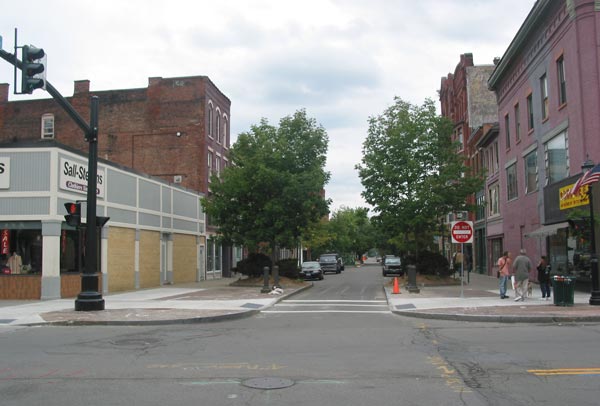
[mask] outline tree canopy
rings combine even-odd
[[[429,98],[420,106],[415,106],[397,97],[394,104],[377,117],[370,118],[368,134],[363,146],[363,159],[357,166],[364,190],[362,194],[366,201],[373,206],[379,228],[396,247],[408,248],[406,242],[418,243],[419,239],[436,228],[437,218],[449,212],[469,209],[466,198],[481,188],[483,180],[482,176],[472,176],[465,164],[463,156],[458,153],[457,143],[452,142],[453,125],[450,120],[438,115],[433,101]]]
[[[327,214],[329,202],[325,200],[322,193],[331,175],[324,170],[328,143],[328,137],[323,127],[317,124],[315,119],[308,117],[303,109],[281,119],[278,127],[270,125],[265,118],[257,125],[253,125],[249,131],[241,134],[230,149],[230,166],[225,167],[220,177],[211,176],[210,195],[202,200],[203,207],[223,238],[233,243],[245,245],[251,249],[261,243],[290,247],[295,246],[304,230]]]

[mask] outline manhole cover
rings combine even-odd
[[[264,389],[268,390],[273,389],[280,389],[289,387],[294,385],[294,381],[288,379],[272,377],[263,377],[261,378],[254,378],[243,381],[242,384],[247,387],[258,389]]]

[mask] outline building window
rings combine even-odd
[[[495,183],[489,187],[488,192],[488,215],[491,217],[499,214],[499,183]]]
[[[217,143],[221,143],[221,118],[219,113],[217,112],[218,113],[216,119],[216,129],[215,127],[216,139]]]
[[[507,181],[507,200],[512,200],[518,198],[517,168],[516,163],[511,165],[506,169]]]
[[[546,120],[548,118],[549,108],[548,90],[547,81],[547,77],[545,73],[540,79],[541,101],[541,106],[542,120]]]
[[[547,182],[548,185],[559,181],[567,177],[569,168],[568,161],[568,143],[567,132],[563,131],[562,133],[553,138],[545,144]]]
[[[54,118],[53,114],[44,114],[42,117],[42,124],[41,126],[42,130],[41,137],[44,139],[50,139],[54,138]]]
[[[514,105],[515,125],[515,137],[517,144],[520,140],[520,113],[519,104]]]
[[[537,191],[538,185],[538,177],[537,156],[537,152],[536,150],[526,155],[524,159],[525,163],[525,179],[526,193],[529,193]]]
[[[215,159],[215,172],[217,177],[220,177],[221,165],[221,161],[219,156],[217,155]]]
[[[459,149],[461,152],[464,148],[463,131],[462,127],[459,127],[457,133],[457,139],[459,143]]]
[[[213,107],[211,103],[209,103],[208,114],[208,133],[209,137],[212,137],[213,133],[212,131],[213,127]]]
[[[507,113],[504,118],[505,118],[505,124],[506,144],[506,149],[510,149],[511,145],[510,144],[510,121],[509,116]]]
[[[476,200],[477,207],[476,212],[476,220],[484,220],[485,218],[485,197],[483,193],[479,195],[477,195]]]
[[[534,129],[534,124],[533,107],[533,103],[532,94],[529,94],[526,99],[527,103],[527,108],[528,126],[528,130],[531,131]]]
[[[225,116],[223,117],[222,134],[222,141],[224,146],[227,146],[228,132],[228,121],[227,116]]]
[[[502,256],[503,252],[503,242],[502,238],[496,238],[491,240],[491,263],[493,264],[497,264],[500,257]]]
[[[562,55],[557,61],[557,70],[559,98],[559,107],[567,103],[566,84],[565,71],[564,62],[564,58]]]
[[[499,169],[499,157],[498,144],[496,141],[493,145],[493,155],[492,160],[493,160],[492,164],[493,172],[496,173]]]
[[[207,155],[207,172],[208,182],[212,181],[211,180],[210,178],[211,178],[213,166],[213,154],[210,150]]]

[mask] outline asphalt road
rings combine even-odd
[[[385,306],[380,266],[350,268],[338,275],[327,274],[324,281],[315,281],[313,288],[286,300],[252,318],[208,324],[149,327],[48,327],[0,329],[0,396],[2,405],[169,405],[362,405],[597,405],[600,379],[599,324],[534,325],[452,322],[403,318],[390,313]]]

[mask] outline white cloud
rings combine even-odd
[[[5,50],[12,51],[14,38],[12,26],[19,28],[19,45],[34,44],[45,49],[48,56],[48,79],[65,97],[72,94],[74,80],[90,79],[92,90],[122,89],[147,87],[148,77],[207,76],[232,100],[231,125],[233,139],[265,116],[274,125],[283,117],[303,108],[329,131],[330,145],[327,167],[332,176],[326,195],[333,200],[332,208],[366,206],[360,195],[362,189],[354,166],[359,163],[369,117],[379,115],[397,96],[419,105],[426,98],[436,99],[442,77],[453,71],[462,53],[473,52],[475,64],[490,64],[495,56],[502,56],[535,1],[511,0],[302,0],[239,0],[217,1],[151,0],[115,1],[68,0],[52,1],[34,0],[5,7],[0,17]],[[12,83],[13,71],[10,65],[0,60],[0,82]],[[12,100],[49,96],[39,91],[33,96],[10,96]]]

